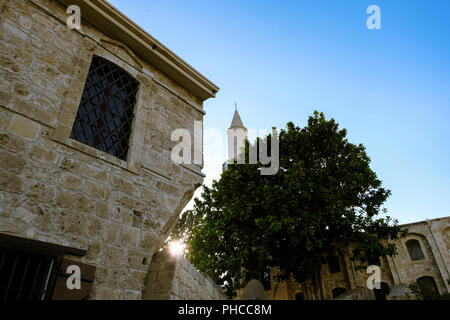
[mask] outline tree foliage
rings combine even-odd
[[[328,121],[322,113],[315,112],[303,129],[290,122],[279,134],[280,148],[280,171],[274,176],[261,176],[258,170],[260,164],[231,164],[218,181],[214,181],[211,187],[203,187],[202,199],[195,199],[194,209],[184,214],[177,227],[177,235],[187,234],[189,245],[189,259],[199,270],[208,274],[219,284],[226,287],[230,296],[252,278],[268,280],[271,267],[280,267],[279,280],[284,280],[293,275],[299,283],[311,278],[317,282],[317,274],[329,253],[341,254],[352,244],[350,255],[353,259],[364,263],[380,256],[393,255],[397,248],[387,240],[399,238],[403,233],[396,221],[384,216],[382,206],[391,193],[383,187],[380,181],[370,167],[370,160],[363,145],[352,144],[346,139],[347,132],[332,119]],[[247,143],[246,152],[256,145]]]

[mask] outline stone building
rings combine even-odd
[[[390,300],[400,300],[413,298],[408,289],[409,285],[416,282],[422,283],[431,293],[441,295],[450,293],[450,216],[436,219],[402,225],[408,232],[407,236],[396,242],[398,254],[392,257],[384,257],[371,264],[379,265],[381,272],[381,286],[379,290],[369,290],[366,283],[372,272],[368,274],[366,268],[360,270],[355,263],[350,260],[348,255],[338,256],[331,256],[321,270],[321,291],[325,299],[340,299],[347,300],[354,299],[365,300],[369,299]],[[266,291],[266,298],[277,300],[316,300],[312,283],[308,281],[302,284],[296,283],[293,279],[280,283],[273,279],[270,290]]]
[[[194,121],[202,121],[205,114],[203,102],[217,93],[218,87],[105,1],[57,0],[0,0],[0,280],[0,299],[142,299],[152,258],[170,232],[180,212],[203,181],[202,164],[178,164],[171,161],[171,149],[177,142],[171,142],[171,132],[184,127],[194,136]],[[78,5],[81,10],[81,29],[69,29],[67,23],[69,5]],[[77,275],[81,272],[82,290],[70,290],[66,284],[70,276]]]

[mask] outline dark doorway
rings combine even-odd
[[[418,279],[417,280],[422,296],[424,300],[431,300],[439,297],[440,295],[435,281],[433,277],[429,276],[425,276]]]
[[[299,292],[295,294],[295,300],[305,300],[304,294],[301,292]]]
[[[374,288],[375,299],[378,300],[387,300],[387,296],[389,295],[390,291],[389,285],[386,283],[385,282],[381,282],[380,289],[378,289]]]
[[[346,289],[341,287],[339,287],[332,290],[332,292],[333,299],[334,299],[343,294],[346,292]]]

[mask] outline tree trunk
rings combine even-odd
[[[318,300],[323,300],[323,294],[321,282],[320,270],[316,270],[314,276],[314,280],[313,282],[315,299]]]

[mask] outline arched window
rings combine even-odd
[[[380,289],[378,289],[374,288],[375,299],[378,300],[387,300],[386,298],[389,294],[390,293],[390,289],[388,284],[384,282],[381,282],[380,287]]]
[[[329,270],[329,273],[337,273],[341,271],[339,260],[335,255],[331,254],[327,256],[327,262]]]
[[[430,300],[439,297],[439,292],[435,281],[433,277],[429,276],[425,276],[417,279],[417,283],[419,284],[419,288],[421,293],[424,300]]]
[[[418,240],[413,239],[406,241],[406,246],[408,250],[410,257],[412,261],[423,260],[425,259],[422,249]]]
[[[100,57],[94,56],[90,68],[85,85],[81,100],[71,134],[71,138],[80,142],[126,161],[129,145],[129,140],[133,118],[133,111],[136,100],[136,96],[138,89],[138,82],[126,72],[116,65]]]
[[[333,299],[334,299],[343,294],[346,292],[346,289],[341,287],[339,287],[332,290],[332,292]]]

